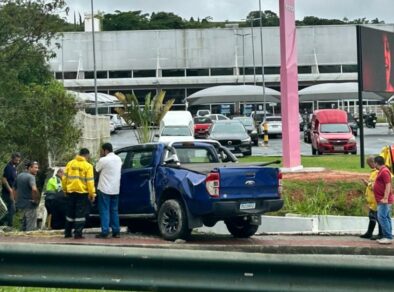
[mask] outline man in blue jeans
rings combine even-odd
[[[391,173],[389,169],[384,165],[384,159],[381,155],[374,158],[376,168],[379,171],[374,184],[373,189],[376,201],[378,205],[377,209],[377,213],[378,221],[382,229],[383,238],[376,240],[380,244],[392,244],[392,233],[391,212],[391,208],[394,198],[392,191],[391,182]]]
[[[118,210],[119,197],[122,161],[117,155],[113,153],[113,148],[111,143],[104,143],[101,148],[101,157],[96,165],[95,169],[99,174],[99,180],[97,188],[99,215],[100,213],[101,233],[95,236],[98,238],[108,238],[111,226],[112,232],[112,237],[116,238],[120,238],[120,230]]]

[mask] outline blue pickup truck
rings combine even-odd
[[[215,157],[208,155],[212,151],[216,151],[213,145],[197,142],[190,146],[195,151],[190,163],[181,164],[177,154],[176,147],[160,143],[154,143],[131,146],[114,151],[123,161],[119,202],[119,213],[122,221],[134,219],[149,219],[157,221],[158,227],[162,237],[168,240],[184,239],[189,236],[193,228],[204,226],[213,226],[219,221],[223,220],[231,234],[236,237],[249,237],[255,234],[261,222],[261,214],[282,209],[283,201],[280,196],[282,175],[278,168],[244,165],[237,163],[223,163]]]

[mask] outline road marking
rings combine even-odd
[[[391,143],[389,144],[394,143],[394,140],[389,141],[391,140],[380,139],[380,138],[377,140],[388,143]]]

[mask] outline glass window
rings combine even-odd
[[[339,65],[319,65],[318,68],[320,73],[340,73],[341,71],[341,66]]]
[[[185,76],[185,70],[183,69],[163,69],[162,72],[162,77],[181,77]]]
[[[175,126],[173,127],[164,127],[162,131],[161,136],[192,136],[192,134],[187,126],[179,126],[175,127]]]
[[[208,149],[198,148],[192,147],[194,148],[185,148],[181,147],[183,148],[178,148],[176,149],[178,157],[181,163],[206,163],[219,162],[216,160],[214,156]]]
[[[186,72],[186,76],[209,76],[209,69],[187,69]]]
[[[109,78],[131,78],[131,71],[109,71]]]
[[[245,132],[245,130],[244,126],[240,123],[215,123],[214,125],[213,123],[212,133],[240,133]]]
[[[152,165],[153,159],[152,149],[141,149],[143,150],[132,151],[128,152],[123,164],[122,168],[125,169],[139,169],[149,167]]]
[[[139,78],[152,77],[156,77],[156,70],[134,70],[133,73],[133,78]]]
[[[349,126],[346,124],[321,124],[320,129],[321,132],[324,133],[349,133],[350,131]]]
[[[211,75],[215,76],[222,75],[233,75],[233,68],[212,68],[211,71]]]

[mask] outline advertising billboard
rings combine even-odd
[[[362,71],[363,91],[367,91],[381,93],[394,93],[394,33],[362,26],[360,28],[360,34],[361,56]]]

